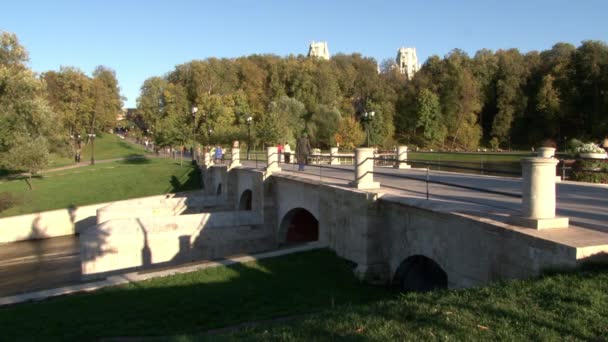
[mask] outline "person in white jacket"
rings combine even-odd
[[[285,163],[290,163],[291,150],[290,146],[288,142],[285,142],[283,149],[284,155],[284,159]]]

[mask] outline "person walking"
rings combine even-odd
[[[296,156],[298,161],[299,167],[299,171],[304,171],[304,167],[307,163],[308,156],[311,151],[310,143],[307,136],[307,133],[303,133],[301,137],[298,139],[296,147]]]
[[[284,157],[285,163],[289,164],[290,163],[291,149],[291,148],[288,142],[286,142],[284,146]]]
[[[216,164],[220,164],[220,162],[222,162],[223,157],[223,153],[221,145],[218,145],[215,150],[215,162]]]

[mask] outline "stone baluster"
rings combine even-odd
[[[355,178],[351,185],[358,189],[376,189],[380,188],[380,183],[374,181],[373,175],[374,161],[372,158],[374,157],[374,148],[356,148],[355,151]]]
[[[231,150],[231,162],[229,167],[231,168],[241,166],[240,159],[240,148],[236,147],[237,148],[233,147]]]
[[[338,151],[338,147],[331,147],[330,150],[330,165],[339,165],[340,163],[338,156],[337,157]]]
[[[397,151],[397,160],[394,165],[394,168],[401,169],[408,169],[412,167],[405,162],[407,161],[408,147],[406,146],[398,146]]]
[[[554,158],[537,158],[522,158],[522,215],[513,217],[513,223],[523,226],[538,229],[567,228],[570,220],[566,217],[556,217],[556,186],[555,179],[556,167],[558,160]]]
[[[277,172],[281,171],[279,164],[278,148],[275,146],[271,147],[267,147],[267,164],[266,171],[269,172]]]

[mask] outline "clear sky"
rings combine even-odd
[[[128,108],[135,106],[140,86],[146,78],[165,74],[178,65],[194,59],[204,59],[211,56],[232,58],[252,54],[272,53],[277,55],[306,54],[310,41],[328,41],[330,54],[358,52],[378,59],[395,58],[399,46],[416,47],[421,63],[434,54],[442,56],[457,47],[472,55],[479,49],[519,48],[523,52],[548,49],[556,42],[568,42],[578,46],[582,40],[608,40],[608,0],[443,0],[410,1],[304,0],[226,0],[222,1],[184,0],[76,0],[72,1],[50,0],[3,0],[0,7],[0,30],[16,33],[30,54],[30,66],[36,71],[58,70],[61,65],[78,67],[89,75],[98,64],[115,69]]]

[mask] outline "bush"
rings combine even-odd
[[[570,179],[576,181],[580,181],[593,183],[597,183],[608,184],[608,160],[578,160],[573,164]]]

